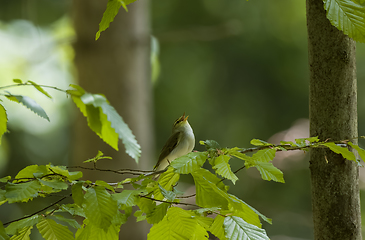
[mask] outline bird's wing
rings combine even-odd
[[[173,134],[168,140],[161,151],[158,162],[157,163],[154,168],[155,169],[159,166],[162,160],[167,157],[178,144],[181,139],[181,132],[177,132]]]

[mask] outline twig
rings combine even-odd
[[[3,224],[4,226],[9,224],[15,222],[28,218],[29,218],[37,214],[42,212],[55,205],[69,197],[73,195],[71,194],[68,196],[66,196],[62,198],[48,206],[47,206],[40,210],[31,214],[32,215],[25,216],[18,219],[14,220],[4,223]]]
[[[158,200],[150,197],[148,197],[144,195],[140,195],[140,197],[141,197],[155,201],[160,202],[172,204],[177,204],[181,205],[192,206],[200,208],[198,205],[187,203],[175,202],[171,202],[162,200]]]

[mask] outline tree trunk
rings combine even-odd
[[[357,96],[355,46],[355,42],[336,28],[332,26],[326,16],[322,0],[307,0],[307,20],[310,74],[310,136],[318,136],[321,141],[328,139],[333,140],[349,139],[358,136],[357,127]],[[345,159],[340,155],[324,149],[312,149],[310,163],[312,191],[312,203],[315,239],[327,240],[332,239],[362,239],[361,232],[360,201],[358,180],[359,174],[357,163]]]
[[[125,148],[120,140],[119,153],[107,145],[87,127],[86,119],[80,113],[75,125],[74,152],[74,164],[80,165],[85,160],[95,156],[99,149],[107,156],[111,156],[114,160],[101,160],[97,167],[111,169],[131,168],[136,169],[153,169],[152,160],[154,155],[152,101],[152,93],[150,75],[150,43],[148,1],[144,0],[128,5],[129,13],[122,8],[108,29],[101,33],[99,40],[95,42],[95,33],[97,32],[99,23],[106,8],[107,1],[97,0],[78,0],[73,2],[73,12],[77,41],[74,46],[76,54],[75,59],[78,75],[79,84],[88,92],[104,94],[131,129],[142,148],[142,155],[138,166],[132,158],[125,154]],[[145,239],[149,228],[146,222],[136,223],[133,215],[126,225],[122,225],[121,232],[123,239]],[[122,180],[128,176],[94,171],[90,172],[84,171],[84,179],[95,180],[99,179],[110,182],[116,182]]]

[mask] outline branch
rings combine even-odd
[[[155,201],[164,203],[175,204],[183,205],[188,206],[192,206],[200,208],[198,205],[187,203],[175,202],[171,202],[162,200],[158,200],[150,197],[148,197],[145,195],[138,195],[141,197]]]
[[[15,222],[31,217],[46,210],[51,207],[55,205],[69,197],[73,195],[71,194],[68,196],[66,196],[62,198],[48,206],[47,206],[40,210],[31,214],[32,215],[25,216],[18,219],[7,222],[3,224],[4,226],[9,224]]]

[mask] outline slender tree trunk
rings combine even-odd
[[[75,126],[74,153],[74,164],[82,164],[82,161],[94,157],[99,149],[107,156],[112,156],[113,160],[106,160],[98,162],[98,166],[102,168],[113,169],[131,168],[136,169],[152,169],[153,164],[151,160],[154,155],[153,133],[152,94],[150,75],[150,43],[148,1],[144,0],[128,5],[129,13],[121,8],[119,13],[106,31],[102,33],[98,41],[95,41],[95,34],[108,1],[102,0],[75,0],[73,12],[77,41],[74,46],[76,54],[75,61],[78,73],[79,84],[88,91],[94,93],[101,93],[105,95],[131,129],[142,148],[142,155],[139,166],[125,152],[125,148],[120,140],[119,153],[107,145],[88,128],[85,118],[80,114]],[[133,215],[127,224],[122,225],[121,232],[122,239],[146,239],[149,227],[145,222],[136,223]],[[94,171],[90,172],[85,171],[84,179],[94,180],[99,179],[110,182],[122,181],[127,176]]]
[[[307,0],[307,19],[310,75],[310,136],[319,136],[320,140],[339,140],[352,138],[358,136],[357,127],[357,96],[355,46],[355,42],[336,28],[332,26],[326,16],[322,0]],[[357,163],[345,159],[340,155],[324,149],[313,149],[311,153],[310,165],[312,186],[312,203],[315,239],[327,240],[334,239],[361,239],[361,223],[359,189],[358,181],[359,173]]]

